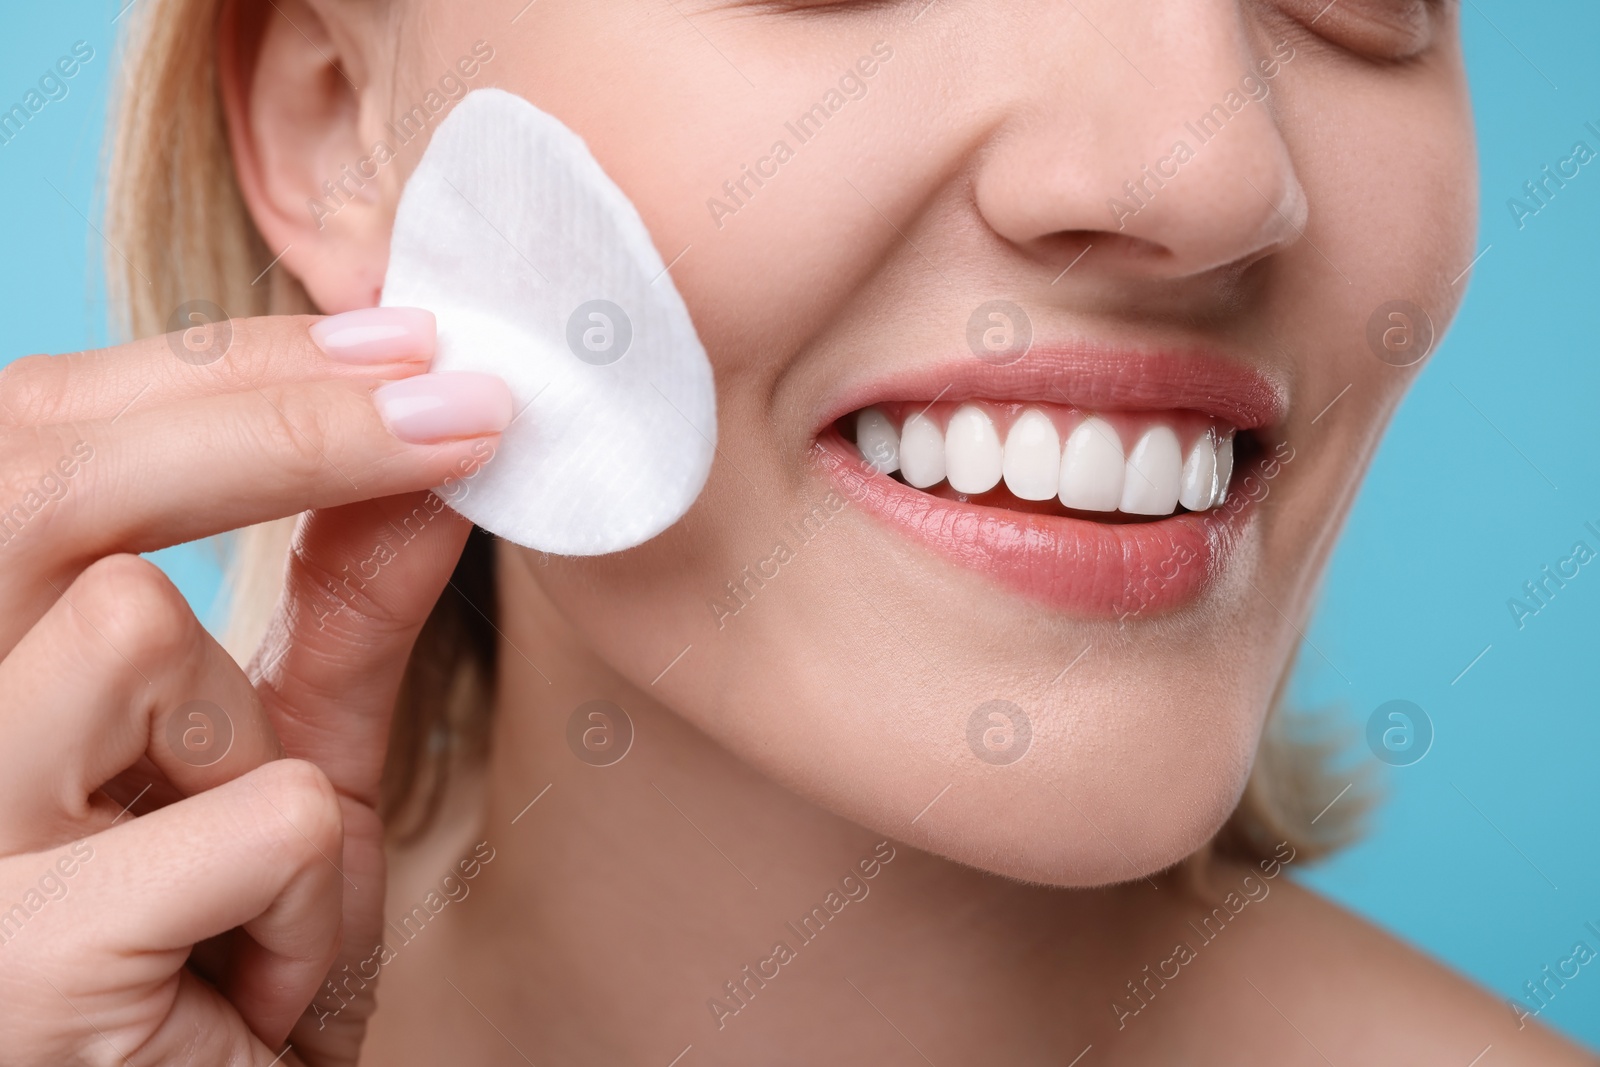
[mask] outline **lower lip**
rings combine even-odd
[[[1251,499],[1238,495],[1223,506],[1203,513],[1182,513],[1156,521],[1115,524],[1055,515],[1032,514],[944,499],[908,487],[866,465],[852,445],[831,428],[820,437],[815,454],[820,465],[847,498],[868,512],[956,563],[988,575],[1006,587],[1069,614],[1100,620],[1164,614],[1193,603],[1223,571],[1254,508]]]

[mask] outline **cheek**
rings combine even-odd
[[[774,30],[762,19],[700,17],[726,59],[693,37],[670,5],[632,19],[598,19],[551,9],[540,26],[549,41],[583,40],[582,49],[541,45],[533,34],[503,66],[509,87],[580,132],[601,164],[636,205],[692,314],[718,372],[774,375],[781,364],[773,352],[791,353],[828,321],[872,262],[862,243],[889,246],[899,238],[850,184],[870,187],[884,160],[899,162],[928,147],[924,132],[909,128],[896,81],[909,61],[898,59],[879,65],[856,100],[834,92],[835,110],[818,129],[804,122],[861,55],[871,55],[873,36],[857,34],[845,45],[836,31]],[[754,86],[734,65],[761,73]],[[670,48],[658,45],[662,34],[673,38]]]
[[[1264,570],[1286,576],[1275,588],[1282,609],[1303,603],[1375,447],[1404,392],[1423,365],[1398,366],[1377,354],[1397,304],[1421,310],[1417,317],[1405,312],[1414,336],[1431,333],[1430,353],[1436,351],[1471,279],[1465,272],[1476,254],[1476,154],[1466,82],[1457,47],[1449,43],[1414,69],[1382,72],[1347,62],[1311,61],[1279,78],[1280,118],[1311,207],[1304,240],[1288,253],[1296,265],[1275,274],[1263,340],[1294,352],[1292,391],[1296,401],[1285,433],[1296,459],[1272,487],[1285,511],[1264,551]]]
[[[1392,299],[1408,299],[1428,311],[1437,335],[1441,336],[1462,300],[1468,282],[1464,273],[1474,258],[1477,216],[1476,152],[1463,85],[1458,93],[1442,78],[1418,94],[1418,107],[1409,119],[1380,109],[1366,133],[1355,136],[1350,159],[1364,161],[1371,170],[1353,170],[1341,176],[1353,197],[1362,197],[1368,210],[1353,214],[1349,237],[1340,244],[1368,243],[1355,261],[1354,287],[1376,303]]]
[[[1477,215],[1476,155],[1467,89],[1458,51],[1451,45],[1415,70],[1373,76],[1369,71],[1330,67],[1304,101],[1290,100],[1290,108],[1310,111],[1297,121],[1296,158],[1313,207],[1305,282],[1324,291],[1312,305],[1326,310],[1320,317],[1340,343],[1332,375],[1355,381],[1392,400],[1408,385],[1417,368],[1398,370],[1375,355],[1366,331],[1382,306],[1402,301],[1423,309],[1435,349],[1459,305],[1469,279],[1463,274],[1474,258]],[[1315,336],[1302,327],[1301,336],[1311,341]]]

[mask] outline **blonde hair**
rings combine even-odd
[[[172,311],[188,301],[209,300],[234,317],[316,312],[299,282],[280,269],[259,275],[274,256],[252,222],[235,177],[218,79],[217,36],[225,0],[144,0],[125,33],[109,133],[106,232],[110,246],[108,284],[125,336],[140,337],[169,331]],[[384,777],[384,814],[392,831],[422,832],[444,797],[453,755],[481,753],[487,735],[496,647],[493,626],[447,591],[420,634],[399,698]],[[1278,842],[1289,841],[1303,860],[1323,854],[1353,839],[1369,799],[1364,789],[1345,799],[1336,814],[1324,807],[1359,775],[1331,771],[1343,739],[1325,730],[1326,719],[1278,711],[1269,720],[1251,778],[1238,809],[1207,851],[1251,862],[1271,857]],[[280,592],[293,517],[232,534],[230,649],[243,661],[259,642]],[[455,585],[491,617],[495,589],[492,542],[476,530],[455,574]]]

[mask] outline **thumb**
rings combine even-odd
[[[288,754],[320,766],[340,796],[345,838],[338,865],[343,876],[343,942],[328,981],[292,1033],[292,1041],[310,1063],[354,1063],[375,1001],[371,970],[381,961],[385,858],[377,812],[391,716],[414,642],[451,576],[472,527],[432,491],[362,502],[305,514],[296,529],[278,609],[251,670],[263,707]]]
[[[304,514],[294,535],[281,600],[251,669],[265,709],[289,755],[317,763],[342,794],[376,809],[392,711],[416,636],[446,587],[472,526],[431,491],[357,503]]]

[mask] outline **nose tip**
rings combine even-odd
[[[1026,254],[1054,259],[1070,245],[1095,242],[1099,267],[1126,275],[1170,279],[1247,266],[1303,240],[1310,213],[1308,199],[1281,131],[1270,81],[1293,56],[1293,50],[1274,50],[1275,60],[1263,60],[1228,28],[1206,22],[1192,26],[1183,49],[1172,54],[1170,77],[1149,93],[1111,92],[1112,79],[1018,86],[1012,112],[977,173],[977,204],[991,230]]]
[[[1309,202],[1286,148],[1268,121],[1261,121],[1268,128],[1249,134],[1239,129],[1234,145],[1202,144],[1182,166],[1160,170],[1166,180],[1156,183],[1150,165],[1141,166],[1141,182],[1123,182],[1124,196],[1111,202],[1117,233],[1144,246],[1161,249],[1164,254],[1139,260],[1165,276],[1192,275],[1250,264],[1300,241],[1309,217]]]

